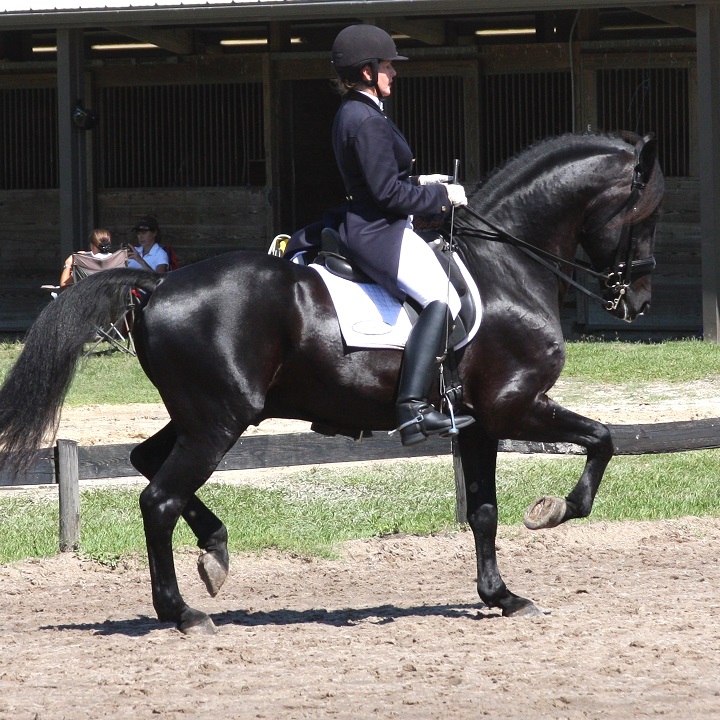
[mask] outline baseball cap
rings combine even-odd
[[[131,228],[135,231],[143,230],[156,231],[158,230],[158,224],[156,219],[149,215],[142,218]]]

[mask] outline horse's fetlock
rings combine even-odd
[[[498,517],[497,506],[488,503],[485,503],[468,515],[468,521],[471,527],[485,533],[490,532],[494,533],[497,527]]]
[[[224,524],[221,524],[221,526],[205,537],[199,537],[197,545],[199,548],[208,552],[227,552],[228,534],[227,530]]]
[[[498,584],[494,584],[491,586],[485,585],[479,580],[477,584],[477,589],[478,595],[483,603],[488,607],[493,608],[503,608],[507,597],[509,593],[504,581],[500,580]]]
[[[565,498],[566,502],[566,510],[564,518],[561,522],[564,522],[571,519],[579,519],[588,517],[592,510],[592,502],[578,501],[572,500],[569,496]]]

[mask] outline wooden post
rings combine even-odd
[[[58,439],[56,448],[57,478],[59,489],[59,544],[61,552],[74,551],[79,547],[80,533],[79,467],[78,460],[78,443],[75,441]]]
[[[88,225],[89,212],[87,196],[86,131],[74,126],[73,115],[76,105],[84,96],[84,66],[83,30],[58,28],[57,35],[58,131],[58,164],[60,213],[58,231],[60,238],[60,251],[63,258],[82,248],[89,230]]]
[[[720,29],[720,8],[710,4],[698,4],[696,8],[698,95],[698,128],[700,197],[703,311],[703,336],[706,341],[720,343],[720,233],[720,208],[718,202],[720,195],[720,51],[717,40]]]

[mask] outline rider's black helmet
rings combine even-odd
[[[344,28],[337,36],[332,47],[331,61],[335,70],[342,76],[345,70],[354,67],[361,67],[366,64],[373,64],[380,60],[407,60],[407,57],[399,55],[394,42],[390,35],[379,27],[368,24],[359,24]]]

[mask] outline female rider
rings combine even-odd
[[[396,72],[391,63],[408,58],[399,55],[391,36],[376,26],[364,24],[347,27],[338,34],[332,49],[332,64],[339,77],[339,86],[344,96],[334,121],[332,138],[337,163],[346,188],[348,208],[343,237],[350,258],[368,275],[398,298],[411,297],[421,305],[422,310],[405,347],[396,404],[396,418],[403,445],[414,445],[434,434],[446,435],[452,428],[452,420],[429,404],[428,398],[445,346],[447,326],[460,310],[460,300],[431,248],[412,229],[412,215],[439,215],[467,203],[464,190],[459,184],[445,184],[450,178],[442,175],[411,177],[413,154],[401,132],[383,113],[383,99],[389,97]],[[474,422],[470,416],[457,416],[454,425],[460,428]]]

